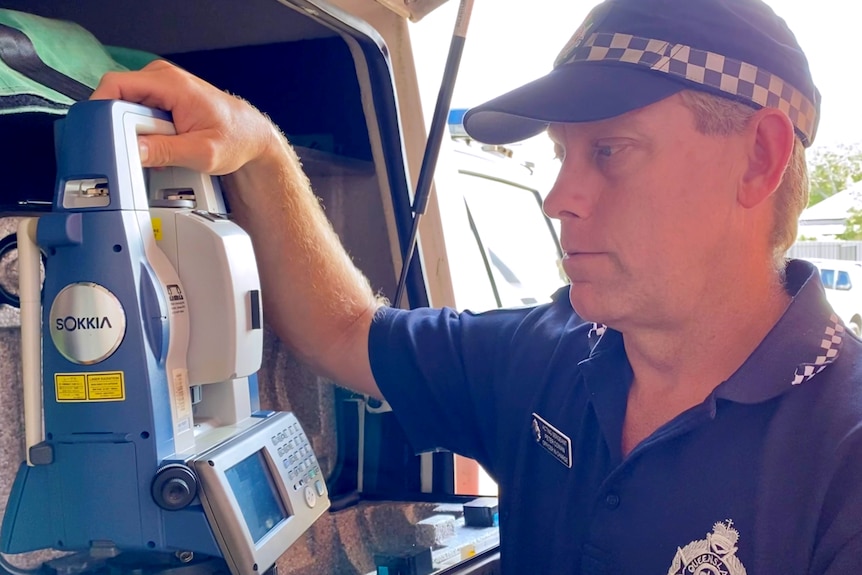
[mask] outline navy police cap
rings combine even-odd
[[[705,91],[759,108],[770,107],[783,110],[794,124],[797,135],[806,147],[813,143],[819,118],[820,95],[812,80],[807,60],[788,25],[760,0],[606,0],[593,9],[558,56],[551,73],[468,111],[464,119],[464,128],[474,139],[495,145],[526,139],[543,131],[549,123],[584,122],[610,118],[646,106],[685,89]]]

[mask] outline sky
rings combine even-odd
[[[592,0],[475,0],[460,69],[453,97],[452,107],[470,107],[521,85],[550,71],[553,60],[594,4]],[[814,80],[822,95],[821,120],[814,148],[831,148],[862,143],[862,108],[859,104],[862,80],[859,63],[862,59],[862,44],[859,40],[862,29],[862,2],[853,0],[766,0],[776,13],[785,19],[808,57]],[[426,119],[432,115],[460,0],[450,1],[410,28]]]

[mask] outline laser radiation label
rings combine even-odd
[[[115,372],[61,373],[54,374],[55,388],[55,397],[58,402],[90,402],[125,401],[124,374],[121,370]]]
[[[51,306],[48,329],[56,349],[68,360],[79,365],[91,365],[109,358],[119,346],[124,338],[126,326],[126,318],[123,306],[117,297],[105,287],[91,282],[81,282],[68,285],[57,294]]]

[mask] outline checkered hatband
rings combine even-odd
[[[806,382],[825,369],[828,365],[836,360],[840,352],[843,340],[845,329],[836,316],[832,315],[830,319],[830,323],[826,326],[824,335],[820,345],[821,351],[811,363],[803,363],[798,365],[792,381],[792,385],[798,385]]]
[[[665,41],[618,33],[594,33],[577,45],[569,47],[558,59],[556,67],[576,62],[616,61],[638,65],[719,90],[737,98],[749,101],[762,107],[777,108],[786,113],[794,125],[803,143],[807,148],[815,136],[817,111],[814,104],[799,90],[775,75],[756,66],[715,53]]]

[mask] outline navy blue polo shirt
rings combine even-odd
[[[842,574],[862,572],[862,344],[845,330],[828,305],[815,268],[806,262],[794,261],[787,268],[787,289],[794,299],[780,320],[737,372],[719,386],[703,402],[672,419],[622,458],[621,434],[632,375],[620,333],[581,320],[573,312],[564,289],[551,304],[526,309],[458,314],[451,310],[381,310],[371,328],[369,347],[373,375],[418,452],[442,447],[477,459],[499,483],[500,497],[501,553],[504,573],[638,574]]]

